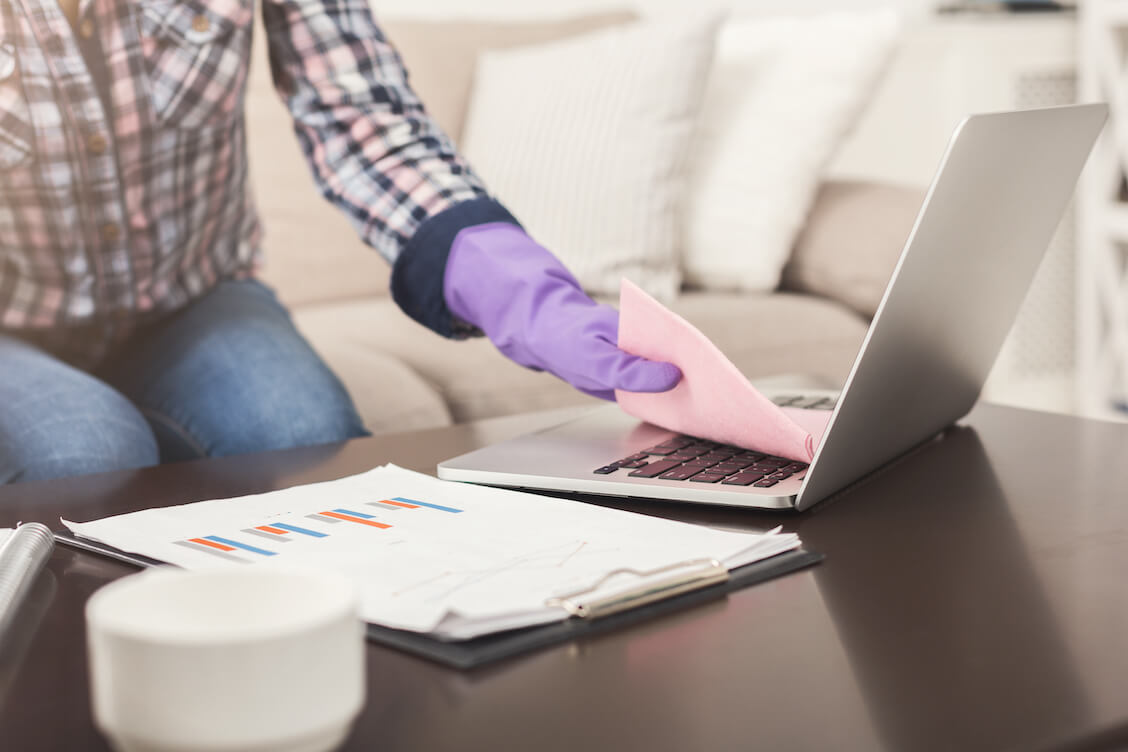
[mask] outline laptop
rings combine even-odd
[[[560,425],[446,460],[438,465],[439,478],[508,487],[768,509],[806,509],[934,438],[970,411],[978,397],[1073,192],[1075,184],[1108,113],[1105,104],[1090,104],[968,116],[956,128],[848,377],[840,392],[767,394],[781,404],[832,411],[821,441],[809,465],[682,435],[631,418],[615,405],[604,406]]]

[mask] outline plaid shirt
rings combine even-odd
[[[260,229],[249,187],[243,107],[255,0],[83,0],[73,29],[55,0],[0,0],[0,328],[26,336],[49,332],[61,351],[76,348],[95,360],[145,320],[177,308],[207,291],[220,279],[251,275],[259,253]],[[366,0],[262,0],[273,76],[294,118],[295,129],[323,194],[346,212],[365,241],[393,263],[393,295],[412,316],[444,334],[454,333],[441,293],[441,278],[450,241],[462,226],[513,218],[492,200],[410,89],[400,60],[375,24]]]

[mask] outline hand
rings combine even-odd
[[[504,355],[525,367],[548,371],[586,393],[613,402],[615,389],[640,392],[663,392],[675,387],[682,375],[674,364],[650,361],[627,353],[617,347],[619,313],[613,308],[593,301],[559,260],[512,223],[493,223],[466,228],[457,235],[451,247],[444,279],[444,296],[451,313],[481,329]]]

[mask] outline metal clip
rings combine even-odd
[[[681,562],[646,571],[642,571],[631,568],[620,568],[607,573],[591,586],[574,592],[547,599],[545,605],[551,607],[561,607],[574,616],[587,619],[595,619],[722,583],[729,579],[728,570],[717,559],[696,559]],[[610,579],[622,574],[631,574],[641,578],[648,578],[668,572],[682,570],[688,567],[699,567],[692,570],[651,582],[644,582],[634,589],[584,602],[578,599],[595,592]]]

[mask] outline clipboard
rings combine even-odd
[[[450,667],[463,670],[479,668],[565,642],[586,639],[648,621],[723,597],[730,592],[811,566],[823,560],[823,554],[802,549],[796,549],[731,570],[713,560],[696,560],[649,571],[619,570],[609,573],[592,587],[551,600],[568,615],[563,619],[538,626],[520,628],[460,641],[446,641],[422,633],[391,628],[369,623],[365,629],[368,640]],[[54,533],[56,540],[66,546],[106,556],[142,568],[166,564],[160,561],[79,537],[66,530]],[[608,598],[595,595],[604,579],[624,573],[646,576],[648,585]],[[663,574],[669,569],[669,576],[653,581],[651,576]]]
[[[648,621],[710,601],[724,597],[727,593],[811,566],[823,560],[823,554],[802,549],[796,549],[732,570],[725,570],[727,576],[719,580],[701,579],[696,587],[691,587],[643,602],[631,602],[623,608],[586,616],[574,614],[569,618],[543,625],[497,633],[463,641],[447,642],[419,633],[392,629],[372,624],[368,625],[367,636],[371,640],[447,666],[465,670],[474,669],[568,641],[586,639]]]

